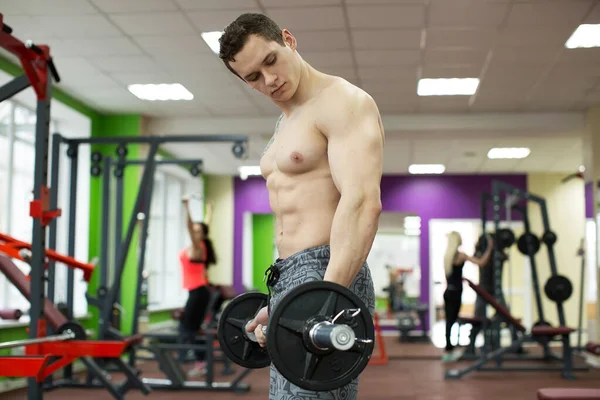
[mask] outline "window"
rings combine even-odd
[[[192,178],[186,171],[181,168],[170,166],[159,166],[155,174],[151,210],[148,240],[146,249],[145,268],[148,278],[148,287],[149,309],[153,310],[182,307],[187,299],[187,292],[182,289],[181,270],[178,257],[179,251],[190,243],[182,201],[183,195],[191,193],[202,193],[202,178]],[[193,220],[202,220],[203,201],[192,199],[190,205]]]
[[[0,102],[0,191],[9,195],[0,196],[0,232],[5,233],[19,240],[31,243],[33,220],[29,215],[29,202],[33,199],[36,117],[35,112],[12,101]],[[78,241],[75,257],[81,260],[87,260],[88,242],[86,230],[89,225],[89,166],[89,155],[82,147],[80,154],[77,210],[77,232],[84,232],[76,236]],[[50,190],[58,190],[59,200],[58,206],[63,210],[62,216],[57,219],[57,252],[67,254],[68,198],[68,162],[61,152],[59,186]],[[18,308],[25,311],[29,309],[29,303],[4,276],[0,273],[0,308]],[[74,313],[77,317],[87,314],[87,303],[84,296],[88,286],[82,281],[80,271],[76,271],[75,278]],[[55,302],[66,301],[66,266],[56,263]],[[13,262],[27,275],[31,266],[17,260]],[[61,132],[65,137],[86,135],[84,130],[72,133]],[[55,132],[58,128],[58,121],[50,121],[50,133]],[[26,322],[25,317],[20,322]]]

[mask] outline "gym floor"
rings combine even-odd
[[[600,369],[591,369],[586,372],[575,371],[577,379],[573,381],[563,380],[557,372],[474,372],[457,381],[448,381],[443,378],[445,368],[454,368],[457,364],[444,364],[440,361],[441,352],[430,344],[413,344],[399,343],[397,337],[386,337],[386,349],[390,358],[387,365],[369,365],[362,374],[359,398],[363,400],[410,399],[429,400],[439,400],[512,399],[516,400],[535,399],[537,389],[543,387],[573,387],[596,388],[600,387]],[[244,381],[252,385],[249,393],[241,394],[210,392],[153,392],[147,397],[138,392],[129,392],[126,399],[196,399],[206,397],[212,400],[242,398],[246,400],[259,399],[263,400],[268,398],[268,369],[253,371]],[[48,392],[43,397],[48,400],[64,399],[68,396],[90,400],[111,398],[104,390],[61,389]],[[1,400],[20,400],[26,397],[25,390],[0,395]],[[160,376],[154,363],[141,364],[145,376]],[[216,379],[229,379],[225,377]]]

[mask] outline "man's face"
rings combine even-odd
[[[236,61],[229,63],[233,70],[252,87],[277,102],[283,102],[289,100],[295,92],[299,82],[299,69],[295,54],[295,38],[284,29],[283,34],[286,46],[281,46],[278,42],[268,41],[257,35],[251,35],[239,53],[235,55]]]

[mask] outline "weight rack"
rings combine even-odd
[[[550,224],[547,210],[546,199],[518,188],[501,181],[495,180],[492,183],[493,218],[495,231],[500,230],[500,209],[501,199],[500,194],[505,193],[510,194],[526,202],[532,202],[539,205],[542,219],[543,229],[544,233],[551,232]],[[496,247],[494,249],[494,266],[495,282],[494,293],[496,298],[501,291],[501,272],[502,262],[500,253]],[[550,267],[551,276],[557,276],[558,272],[553,245],[546,245]],[[559,326],[566,326],[566,322],[564,310],[562,302],[556,302],[559,322]],[[522,207],[526,208],[527,204]]]
[[[34,89],[36,97],[36,117],[33,201],[30,204],[30,215],[33,219],[32,237],[31,280],[31,287],[29,336],[32,340],[38,337],[38,322],[44,318],[43,307],[45,292],[44,259],[46,247],[46,228],[49,224],[53,224],[53,218],[60,216],[60,210],[52,211],[48,206],[50,190],[47,186],[48,169],[50,108],[52,95],[53,81],[60,82],[60,78],[50,55],[50,48],[46,45],[36,45],[29,41],[24,43],[12,35],[13,29],[4,23],[4,16],[0,13],[0,46],[18,57],[25,74],[16,78],[0,87],[0,101],[7,100],[30,87]],[[42,399],[43,393],[42,385],[33,378],[28,378],[28,399],[33,400]]]

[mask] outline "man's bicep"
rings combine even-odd
[[[368,98],[366,104],[362,104],[358,107],[350,110],[346,116],[347,120],[338,127],[331,130],[329,136],[329,160],[333,179],[338,189],[343,195],[345,191],[378,190],[382,173],[383,151],[383,130],[377,108],[372,99]]]

